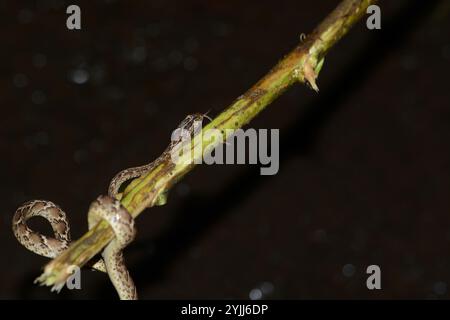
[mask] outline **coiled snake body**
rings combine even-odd
[[[130,214],[121,204],[119,200],[121,196],[119,189],[123,183],[131,179],[144,175],[168,157],[172,149],[179,141],[173,140],[161,156],[152,163],[142,166],[126,169],[118,173],[111,181],[108,192],[108,196],[100,196],[91,204],[88,214],[88,226],[90,230],[102,219],[108,222],[114,232],[115,237],[105,248],[102,253],[102,258],[90,266],[99,271],[107,272],[111,281],[119,294],[120,299],[137,299],[136,287],[124,263],[122,251],[135,237],[134,219]],[[13,217],[12,226],[14,234],[19,242],[29,250],[37,254],[53,259],[69,247],[71,241],[69,224],[65,212],[55,204],[49,201],[41,200],[34,200],[26,203],[17,209]],[[54,233],[54,238],[48,237],[30,229],[26,223],[31,217],[41,216],[50,223]],[[199,114],[194,114],[186,117],[180,124],[177,129],[187,130],[191,136],[196,134],[194,123],[203,119],[207,115]],[[63,285],[54,288],[59,291]]]

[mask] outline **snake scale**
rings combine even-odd
[[[107,196],[99,196],[91,205],[88,212],[88,229],[92,228],[101,220],[107,221],[113,230],[115,237],[103,250],[101,259],[90,265],[91,268],[108,273],[109,277],[121,300],[134,300],[138,297],[135,285],[125,265],[122,252],[125,247],[134,239],[136,233],[133,216],[120,204],[121,194],[119,190],[124,182],[144,175],[169,157],[172,149],[180,142],[181,138],[177,140],[173,139],[161,156],[151,163],[142,166],[125,169],[116,174],[110,183]],[[70,246],[71,241],[70,226],[66,214],[60,207],[50,201],[42,200],[34,200],[26,203],[17,209],[13,217],[12,226],[13,232],[18,241],[27,249],[37,254],[50,258],[55,258]],[[30,218],[39,216],[49,221],[54,234],[53,238],[32,230],[27,226],[27,222]],[[186,117],[175,130],[179,129],[186,130],[191,137],[197,135],[195,123],[204,119],[208,115],[195,113]],[[58,292],[63,286],[55,288]]]

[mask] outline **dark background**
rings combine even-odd
[[[319,79],[320,95],[301,85],[294,86],[251,123],[253,128],[280,128],[280,172],[274,176],[260,176],[258,165],[199,166],[171,191],[167,205],[146,210],[138,219],[138,237],[126,251],[127,263],[141,298],[248,298],[250,293],[262,293],[264,298],[282,299],[351,298],[449,298],[450,278],[450,117],[449,93],[450,29],[448,1],[383,0],[379,4],[382,9],[382,31],[369,31],[361,21],[328,55]],[[105,192],[110,179],[121,169],[150,162],[164,150],[176,125],[189,113],[209,111],[213,117],[266,73],[285,54],[297,44],[301,33],[308,33],[337,5],[338,0],[316,1],[172,1],[92,1],[78,2],[40,0],[36,1],[0,1],[0,101],[1,111],[0,130],[1,177],[0,192],[0,298],[49,298],[68,299],[117,297],[106,275],[87,271],[82,273],[82,290],[55,294],[31,283],[47,260],[28,251],[15,240],[10,227],[14,211],[26,200],[47,199],[59,204],[70,216],[73,239],[87,231],[86,212],[91,201]],[[65,8],[76,2],[82,9],[82,31],[67,31]],[[370,291],[365,287],[367,265],[378,264],[382,272],[382,290]]]

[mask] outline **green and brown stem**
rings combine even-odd
[[[223,134],[225,139],[230,135],[230,129],[239,129],[248,123],[266,107],[292,85],[297,82],[309,84],[314,90],[318,91],[316,80],[324,61],[324,57],[330,48],[345,35],[348,31],[366,12],[367,6],[374,4],[377,0],[343,0],[325,19],[321,24],[287,55],[267,74],[243,95],[237,98],[233,103],[214,119],[204,128],[203,132],[213,128],[220,130]],[[173,164],[170,157],[166,157],[160,164],[144,176],[133,181],[126,189],[121,200],[123,205],[135,218],[146,208],[165,203],[167,191],[180,179],[194,167],[194,163],[187,161],[181,161]],[[71,245],[69,249],[46,265],[43,273],[37,280],[42,284],[50,286],[63,283],[69,275],[70,266],[76,265],[81,267],[97,254],[113,239],[114,235],[108,224],[104,220]],[[214,148],[224,141],[203,136],[201,149]],[[192,148],[196,147],[193,142]]]

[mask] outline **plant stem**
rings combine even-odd
[[[266,107],[292,85],[297,82],[309,84],[314,90],[318,91],[316,79],[322,67],[325,55],[332,46],[345,35],[348,31],[366,12],[368,6],[374,3],[378,0],[343,0],[323,21],[320,25],[286,56],[266,75],[243,95],[239,97],[227,108],[207,125],[202,132],[217,128],[223,134],[225,139],[229,137],[231,131],[225,129],[239,129],[248,123]],[[146,208],[165,203],[167,191],[180,179],[195,166],[195,162],[181,161],[176,164],[172,163],[169,157],[144,176],[132,181],[124,192],[121,203],[135,218]],[[49,286],[63,283],[69,275],[70,266],[76,265],[80,267],[84,265],[97,254],[113,239],[114,235],[107,222],[102,221],[71,245],[69,249],[46,265],[43,273],[37,280],[41,283]],[[202,150],[213,148],[221,144],[224,140],[218,140],[202,134]],[[198,147],[193,143],[192,148]]]

